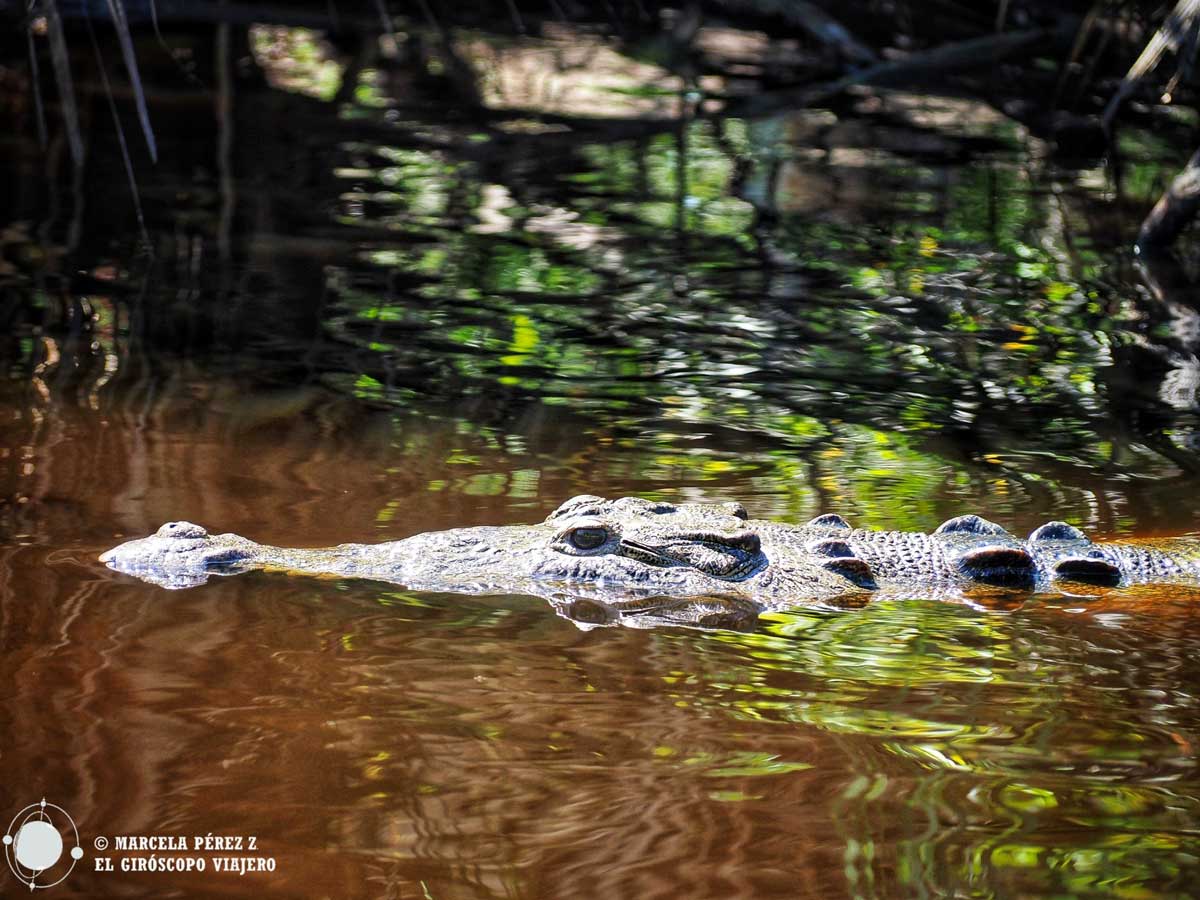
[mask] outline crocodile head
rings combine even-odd
[[[561,508],[543,523],[529,526],[476,527],[421,534],[389,545],[391,579],[419,589],[517,587],[519,582],[602,585],[612,591],[682,595],[731,591],[769,566],[757,534],[746,529],[743,520],[726,516],[724,521],[698,515],[662,516],[609,508],[580,508],[564,512]]]
[[[151,536],[126,542],[102,554],[99,559],[111,568],[170,589],[188,588],[201,584],[213,573],[231,574],[254,567],[254,552],[257,544],[234,534],[211,535],[202,527],[186,521],[165,523]]]
[[[727,582],[748,580],[769,565],[758,533],[746,527],[747,513],[740,503],[701,504],[697,503],[672,504],[631,497],[608,500],[588,494],[571,498],[547,517],[544,524],[555,529],[549,545],[559,556],[544,569],[570,567],[572,558],[578,570],[586,570],[589,561],[628,559],[649,567],[652,578],[656,569],[682,568]]]
[[[777,597],[821,602],[859,591],[861,579],[849,578],[827,560],[774,543],[766,547],[757,528],[751,528],[742,504],[661,503],[635,498],[605,499],[585,494],[567,501],[539,525],[459,529],[424,534],[394,543],[395,580],[417,589],[487,590],[506,585],[512,590],[544,594],[554,586],[581,585],[598,586],[611,601],[626,603],[645,597],[739,596],[767,602]]]
[[[573,585],[589,585],[617,603],[652,596],[689,597],[725,595],[767,599],[787,595],[819,602],[852,591],[855,586],[808,555],[789,553],[779,546],[766,553],[758,533],[748,527],[739,504],[658,504],[633,498],[610,501],[588,496],[572,499],[538,525],[464,528],[420,534],[404,540],[375,545],[349,545],[317,550],[297,550],[266,546],[232,534],[213,535],[191,522],[168,523],[152,536],[120,545],[100,558],[112,568],[173,589],[201,584],[212,574],[232,574],[258,568],[369,578],[401,583],[418,590],[543,594]]]
[[[545,548],[548,552],[533,570],[534,577],[589,582],[609,580],[634,584],[673,583],[679,578],[708,579],[718,583],[740,583],[762,571],[768,564],[758,534],[743,527],[723,528],[704,522],[642,519],[597,515],[583,515],[555,519],[546,523],[554,526]]]

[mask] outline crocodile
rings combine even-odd
[[[665,516],[610,510],[599,516],[563,514],[566,504],[540,524],[521,526],[479,526],[424,533],[398,541],[375,544],[347,544],[321,549],[294,549],[261,544],[236,534],[211,534],[201,526],[185,521],[166,523],[149,537],[128,541],[101,555],[100,560],[111,568],[172,589],[194,587],[214,575],[230,575],[256,569],[383,580],[418,590],[466,593],[538,593],[543,586],[591,586],[606,597],[632,601],[648,597],[692,597],[723,594],[748,598],[798,596],[833,597],[854,588],[844,577],[806,554],[791,554],[796,558],[773,563],[764,552],[759,536],[722,505],[689,504],[671,508],[672,515]]]
[[[906,596],[958,597],[978,584],[1046,591],[1059,581],[1118,586],[1146,583],[1200,582],[1200,540],[1094,542],[1070,524],[1050,521],[1022,540],[977,515],[953,517],[931,533],[853,529],[841,516],[826,513],[802,525],[750,519],[742,503],[671,503],[628,497],[613,500],[582,494],[567,501],[537,525],[479,526],[424,533],[397,541],[313,549],[293,549],[261,544],[235,534],[214,534],[190,522],[168,522],[153,535],[123,543],[99,557],[108,567],[172,589],[197,586],[213,575],[230,575],[257,569],[381,580],[419,590],[464,593],[524,593],[546,597],[558,605],[582,601],[581,609],[603,620],[614,610],[646,608],[650,598],[690,599],[712,598],[718,620],[726,614],[716,597],[734,601],[737,609],[764,609],[807,604],[846,604],[891,591]]]
[[[624,521],[652,519],[704,522],[710,530],[748,529],[756,534],[772,562],[805,558],[863,588],[876,589],[883,585],[937,588],[965,587],[976,584],[1044,590],[1061,581],[1116,587],[1158,583],[1200,583],[1200,540],[1189,538],[1095,542],[1080,529],[1061,521],[1046,522],[1021,540],[999,525],[972,513],[947,519],[931,533],[853,528],[840,514],[823,514],[802,525],[750,519],[741,503],[676,505],[626,497],[614,500],[583,494],[562,504],[546,521],[591,517]]]

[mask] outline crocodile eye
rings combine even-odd
[[[588,550],[596,549],[606,543],[609,538],[607,528],[596,526],[580,526],[569,531],[565,536],[568,542],[577,549]]]

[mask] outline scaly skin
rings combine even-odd
[[[658,520],[703,521],[708,529],[747,529],[759,535],[764,552],[773,563],[806,555],[863,587],[886,586],[922,591],[986,584],[1047,590],[1057,580],[1116,586],[1140,584],[1200,582],[1200,540],[1186,538],[1093,543],[1081,530],[1062,522],[1050,522],[1035,530],[1027,539],[1019,539],[996,524],[971,514],[950,519],[932,533],[854,529],[838,515],[822,515],[803,525],[749,519],[742,504],[685,504],[653,503],[635,497],[612,500],[586,495],[567,500],[551,517],[586,515]]]
[[[467,593],[527,593],[556,597],[568,585],[575,596],[585,586],[599,600],[629,604],[651,597],[730,596],[740,598],[803,596],[822,602],[859,590],[855,585],[804,555],[769,565],[758,536],[742,527],[710,528],[706,516],[682,515],[660,520],[648,517],[553,516],[541,525],[467,528],[421,534],[399,541],[372,545],[350,544],[311,550],[282,548],[257,543],[234,534],[210,534],[200,526],[185,522],[167,523],[153,536],[124,543],[99,557],[108,567],[169,588],[189,588],[203,583],[212,575],[267,569],[309,574],[367,578],[403,584],[413,589]]]
[[[1080,531],[1062,523],[1048,523],[1023,541],[975,515],[951,519],[932,534],[854,529],[838,516],[822,516],[803,526],[750,520],[741,504],[668,504],[630,498],[611,500],[586,495],[570,499],[539,525],[465,528],[422,534],[400,541],[373,545],[353,544],[310,550],[273,547],[230,534],[213,535],[187,522],[167,523],[154,536],[121,544],[100,558],[112,568],[170,588],[192,587],[215,575],[259,569],[374,579],[404,584],[413,589],[478,593],[531,593],[562,602],[564,589],[597,605],[631,608],[651,597],[723,597],[745,601],[759,608],[843,601],[865,591],[887,589],[913,596],[949,596],[978,583],[1044,589],[1060,579],[1118,585],[1200,580],[1200,541],[1093,543]]]

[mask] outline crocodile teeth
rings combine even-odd
[[[876,584],[873,573],[869,565],[864,560],[851,556],[849,557],[837,557],[826,560],[821,563],[822,567],[829,571],[842,576],[857,586],[865,588],[875,588]]]
[[[933,534],[965,533],[1001,535],[1006,533],[1002,527],[979,516],[971,514],[952,518],[942,523]]]
[[[818,527],[833,528],[845,530],[851,530],[851,526],[842,516],[835,514],[824,514],[814,518],[807,523],[807,527]]]
[[[980,582],[1001,586],[1026,585],[1033,582],[1037,566],[1031,555],[1023,548],[1007,546],[993,546],[980,548],[966,552],[958,560],[960,569],[969,577]]]
[[[1054,566],[1054,577],[1067,580],[1107,586],[1117,586],[1121,580],[1123,574],[1116,565],[1104,559],[1085,557],[1074,557],[1061,560]]]
[[[1064,522],[1058,521],[1051,521],[1041,526],[1030,534],[1028,540],[1032,542],[1037,542],[1055,540],[1067,540],[1091,543],[1089,538],[1080,530]]]

